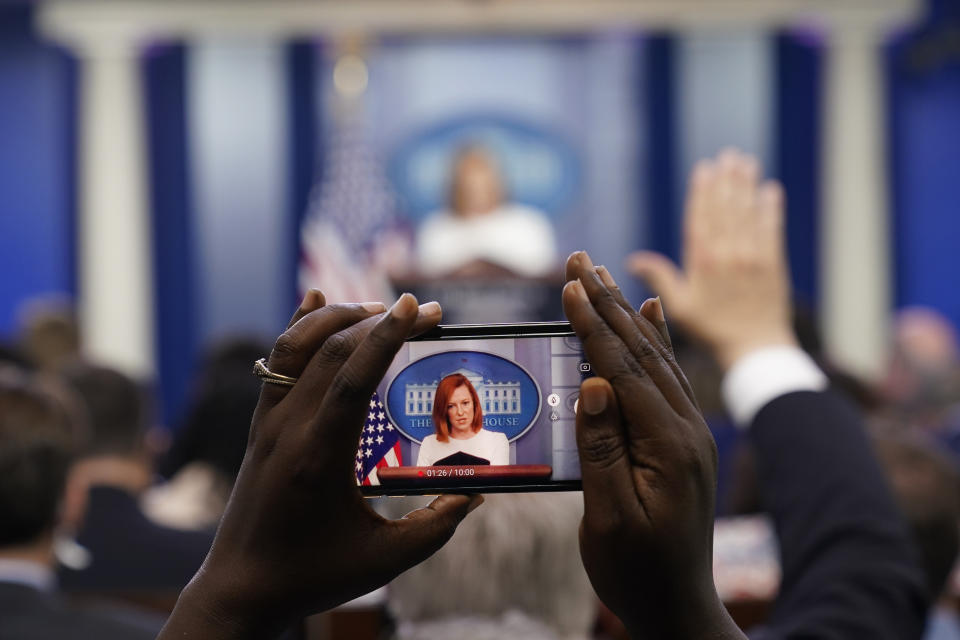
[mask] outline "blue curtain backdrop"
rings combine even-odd
[[[645,193],[637,194],[646,201],[647,226],[642,237],[637,238],[638,246],[642,244],[669,257],[679,263],[682,238],[682,206],[677,197],[677,160],[675,114],[677,109],[674,75],[674,38],[663,34],[654,34],[645,39],[638,52],[645,67],[645,83],[637,83],[636,91],[637,103],[647,130],[646,143],[637,152],[644,160],[646,180],[639,183],[646,185]]]
[[[63,295],[71,297],[76,293],[75,240],[76,71],[74,60],[59,49],[39,40],[33,32],[33,13],[29,6],[0,6],[0,174],[0,275],[0,341],[15,331],[17,310],[25,300],[38,295]]]
[[[16,308],[31,296],[47,293],[75,294],[76,124],[76,69],[72,58],[36,37],[29,6],[0,7],[0,244],[0,271],[18,276],[0,278],[0,338],[13,331]],[[955,291],[960,224],[956,211],[960,175],[960,63],[943,35],[960,20],[957,3],[932,1],[930,22],[898,39],[887,51],[890,124],[890,167],[897,306],[922,303],[939,309],[960,325],[960,298]],[[182,404],[198,349],[197,302],[200,295],[190,233],[196,185],[191,184],[189,119],[187,115],[186,46],[151,47],[144,56],[157,296],[158,349],[165,419],[173,419]],[[792,274],[798,295],[815,305],[817,297],[818,159],[820,151],[821,47],[815,38],[801,32],[774,35],[775,65],[772,170],[786,185]],[[639,39],[636,48],[636,80],[632,92],[638,124],[645,132],[636,141],[636,242],[678,258],[681,206],[674,187],[682,179],[677,164],[677,80],[674,74],[676,38],[659,34]],[[298,41],[286,46],[288,205],[275,223],[284,226],[288,250],[282,257],[288,277],[287,298],[294,307],[299,224],[322,161],[317,45]]]
[[[776,86],[775,145],[773,174],[784,184],[787,207],[787,243],[795,298],[802,306],[815,307],[818,300],[818,229],[820,190],[820,118],[822,95],[822,44],[815,35],[801,33],[779,33],[775,39],[776,62],[773,81]]]
[[[896,306],[921,305],[933,307],[946,315],[956,326],[960,326],[960,297],[956,284],[960,276],[960,215],[960,60],[953,35],[960,26],[960,3],[944,0],[930,2],[928,23],[896,40],[887,51],[890,119],[890,168],[893,211],[893,246],[895,261]]]
[[[323,148],[319,124],[323,118],[323,105],[320,99],[320,89],[315,82],[317,76],[318,58],[323,53],[320,44],[312,41],[296,41],[287,45],[289,127],[288,127],[290,162],[290,196],[288,200],[290,207],[287,218],[289,245],[288,263],[290,312],[300,304],[297,275],[301,251],[300,244],[300,228],[307,211],[311,189],[321,175],[323,158],[321,152]]]
[[[204,293],[195,259],[194,219],[197,215],[190,162],[189,84],[186,79],[188,48],[181,44],[168,44],[147,50],[143,63],[148,128],[156,299],[156,316],[161,419],[173,427],[181,417],[188,399],[193,371],[207,345],[200,343],[198,297]],[[275,257],[285,263],[288,308],[290,314],[299,302],[296,289],[296,274],[299,255],[299,228],[318,169],[319,129],[316,123],[320,113],[315,82],[317,46],[311,42],[292,42],[285,47],[287,128],[289,210],[279,212],[274,223],[283,226],[287,241],[282,255]]]
[[[196,266],[193,262],[191,227],[192,206],[188,149],[189,129],[186,115],[185,46],[171,44],[153,48],[145,53],[142,66],[144,82],[149,159],[150,201],[152,212],[152,247],[154,254],[155,317],[159,399],[162,421],[167,424],[177,419],[189,387],[191,373],[197,361],[195,280]]]

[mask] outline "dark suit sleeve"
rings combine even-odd
[[[780,592],[767,626],[750,636],[757,639],[906,640],[921,637],[928,603],[918,557],[880,468],[870,449],[858,412],[845,399],[833,393],[796,392],[774,399],[758,413],[749,431],[756,451],[758,480],[763,505],[773,518],[779,542],[783,575]]]

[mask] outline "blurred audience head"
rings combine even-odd
[[[902,309],[894,319],[892,356],[883,387],[883,392],[887,401],[913,424],[936,427],[943,419],[950,406],[960,400],[960,361],[956,331],[945,317],[933,309],[918,307]]]
[[[478,145],[469,145],[462,148],[454,158],[451,181],[451,207],[454,213],[462,217],[469,217],[482,215],[492,212],[501,205],[505,197],[505,190],[497,161],[487,149]]]
[[[85,457],[110,456],[139,456],[144,454],[144,441],[149,422],[149,404],[146,390],[134,380],[114,369],[81,361],[75,361],[62,367],[62,378],[75,391],[86,407],[91,431],[91,437],[83,453]]]
[[[259,399],[260,381],[251,374],[253,362],[270,351],[270,347],[257,338],[231,338],[208,350],[200,366],[185,420],[176,433],[173,445],[160,470],[163,475],[170,477],[191,462],[202,462],[211,466],[232,483],[238,472],[244,456],[251,419]]]
[[[583,510],[582,494],[574,493],[549,494],[498,494],[486,496],[484,505],[461,524],[449,542],[430,558],[398,577],[389,587],[389,608],[397,620],[397,637],[405,639],[456,637],[472,640],[503,637],[548,638],[587,638],[597,615],[597,600],[579,557],[578,529]],[[391,499],[386,506],[392,516],[421,505],[409,500]]]
[[[960,475],[952,458],[921,434],[894,433],[874,434],[874,447],[891,483],[895,497],[911,528],[926,571],[929,592],[933,599],[942,593],[955,564],[960,542]]]
[[[896,354],[908,363],[921,370],[938,371],[954,367],[958,359],[958,349],[956,332],[948,320],[936,310],[922,307],[910,307],[902,310],[896,315],[894,330]]]
[[[58,298],[43,298],[29,301],[20,311],[20,319],[19,346],[22,353],[32,365],[41,370],[54,372],[59,370],[64,364],[77,358],[80,350],[80,334],[73,307],[67,302]]]
[[[244,457],[251,420],[259,399],[260,382],[252,373],[252,363],[269,351],[269,346],[257,339],[239,338],[224,342],[209,351],[200,366],[184,421],[176,431],[172,445],[157,469],[169,481],[148,491],[141,504],[152,520],[170,527],[195,530],[203,530],[215,526],[223,512]]]
[[[83,440],[84,426],[68,396],[63,390],[11,367],[0,368],[0,551],[40,544],[52,545],[52,535],[64,510],[64,502],[71,466]]]
[[[702,412],[708,420],[717,416],[725,415],[726,411],[723,401],[721,390],[723,370],[710,353],[694,340],[680,326],[670,326],[670,335],[675,356],[690,384]]]

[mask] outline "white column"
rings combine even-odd
[[[587,44],[583,48],[584,60],[580,80],[583,84],[584,99],[581,105],[588,124],[581,130],[590,131],[584,140],[583,151],[584,180],[583,187],[583,211],[589,211],[589,216],[578,217],[579,229],[571,233],[563,251],[584,247],[608,266],[615,279],[622,283],[628,296],[636,297],[639,291],[623,269],[623,257],[636,248],[642,222],[637,214],[636,167],[637,135],[644,135],[637,120],[634,79],[636,75],[635,45],[630,39],[613,35]]]
[[[193,191],[193,214],[191,222],[197,293],[197,334],[202,344],[228,334],[254,334],[270,339],[286,325],[291,287],[286,269],[290,249],[287,197],[287,116],[285,64],[282,45],[269,39],[208,38],[192,44],[187,57],[187,117],[191,127],[189,145]]]
[[[837,364],[867,379],[878,377],[885,364],[889,342],[888,327],[891,305],[891,267],[885,175],[886,153],[883,91],[877,29],[850,24],[837,27],[831,38],[826,58],[825,122],[823,144],[823,199],[821,233],[821,252],[822,324],[827,353]]]
[[[681,203],[686,194],[689,172],[697,161],[713,157],[723,148],[733,146],[755,155],[769,173],[770,168],[773,103],[772,38],[768,30],[740,28],[736,29],[692,30],[680,33],[674,68],[677,86],[680,175],[679,185]]]
[[[138,377],[154,375],[153,288],[149,217],[146,187],[144,135],[142,117],[141,81],[135,43],[118,38],[104,38],[84,43],[76,49],[82,61],[80,80],[80,148],[79,177],[80,192],[79,247],[79,312],[84,350],[89,357]]]

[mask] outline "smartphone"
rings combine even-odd
[[[567,322],[477,325],[443,325],[404,343],[374,394],[358,446],[355,465],[357,483],[365,496],[485,492],[579,491],[580,471],[575,436],[575,419],[580,383],[593,374],[579,341]]]

